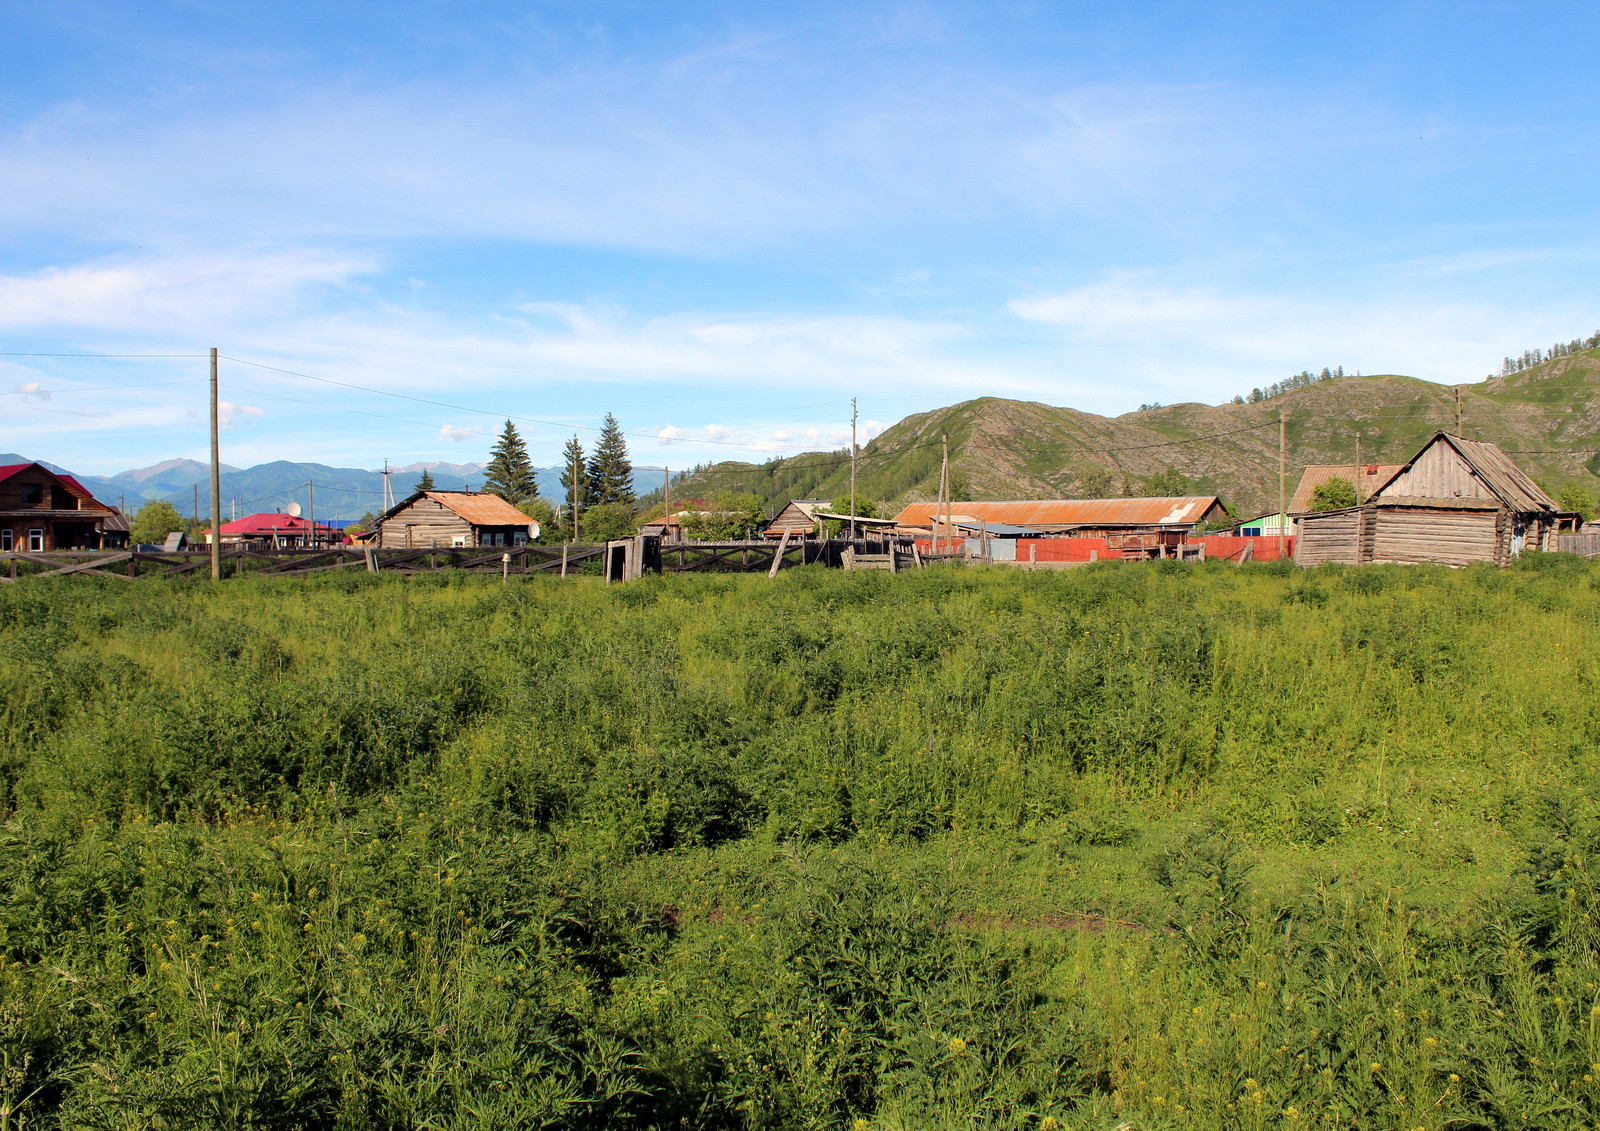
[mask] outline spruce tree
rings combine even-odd
[[[414,486],[413,491],[430,491],[435,489],[436,485],[429,469],[424,468],[421,479]]]
[[[599,437],[588,463],[588,474],[590,490],[589,502],[594,505],[621,503],[632,505],[635,501],[632,466],[628,456],[625,439],[615,416],[609,413],[605,416]]]
[[[560,481],[564,491],[564,500],[574,513],[579,512],[591,501],[583,448],[575,434],[564,447]]]
[[[537,496],[538,490],[535,474],[524,442],[512,422],[507,420],[503,431],[491,451],[491,459],[485,470],[484,492],[499,496],[515,507]]]

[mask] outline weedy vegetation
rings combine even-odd
[[[1426,1128],[1588,1128],[1600,1123],[1600,761],[1593,738],[1600,663],[1600,567],[1558,555],[1527,555],[1513,570],[1108,564],[1055,573],[935,569],[897,576],[798,569],[777,577],[675,576],[610,587],[586,580],[362,576],[228,582],[26,580],[0,591],[0,1131],[22,1128]]]

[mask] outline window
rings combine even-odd
[[[20,488],[20,501],[23,506],[35,506],[41,503],[43,498],[43,489],[41,484],[35,483],[21,483]]]
[[[28,528],[28,546],[30,552],[43,552],[45,548],[45,530],[41,528]]]
[[[0,552],[11,552],[14,547],[14,531],[9,528],[4,529],[0,529]]]

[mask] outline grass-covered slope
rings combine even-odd
[[[1142,481],[1172,466],[1190,478],[1196,492],[1219,492],[1244,513],[1276,508],[1278,489],[1278,414],[1287,418],[1290,491],[1307,464],[1354,462],[1359,435],[1362,458],[1374,462],[1403,462],[1437,429],[1456,429],[1455,389],[1407,377],[1381,374],[1320,381],[1255,404],[1178,404],[1109,418],[1039,403],[983,398],[908,417],[866,446],[858,465],[858,493],[884,503],[936,498],[941,436],[948,436],[961,494],[977,498],[1050,498],[1136,491]],[[1467,436],[1500,444],[1552,489],[1574,481],[1592,491],[1600,486],[1600,405],[1600,350],[1584,350],[1506,377],[1460,386]],[[719,464],[673,490],[680,495],[754,490],[775,504],[797,497],[848,498],[848,461],[844,453],[815,453],[762,464]]]
[[[1583,562],[1528,557],[1516,570],[1103,565],[1054,575],[982,570],[653,579],[627,586],[426,576],[194,584],[40,581],[0,588],[0,1096],[11,1126],[184,1128],[551,1127],[897,1128],[1590,1127],[1600,1120],[1600,756],[1590,736],[1600,682],[1600,570]]]

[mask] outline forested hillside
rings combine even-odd
[[[1194,493],[1219,493],[1242,513],[1266,511],[1278,505],[1278,413],[1286,417],[1291,485],[1304,465],[1355,461],[1359,436],[1361,458],[1378,462],[1403,462],[1437,429],[1456,429],[1458,388],[1466,435],[1500,444],[1554,492],[1573,481],[1594,492],[1600,478],[1600,349],[1582,348],[1544,361],[1506,364],[1506,374],[1471,384],[1445,386],[1397,375],[1346,376],[1287,385],[1279,392],[1216,406],[1191,403],[1152,407],[1113,418],[1037,403],[984,397],[904,419],[864,447],[858,469],[860,496],[889,504],[936,497],[941,435],[948,436],[959,496],[982,498],[1090,497],[1141,492],[1150,478],[1174,468]],[[770,504],[796,497],[846,498],[849,480],[847,452],[808,454],[761,464],[722,463],[703,469],[673,490],[680,496],[754,491]]]

